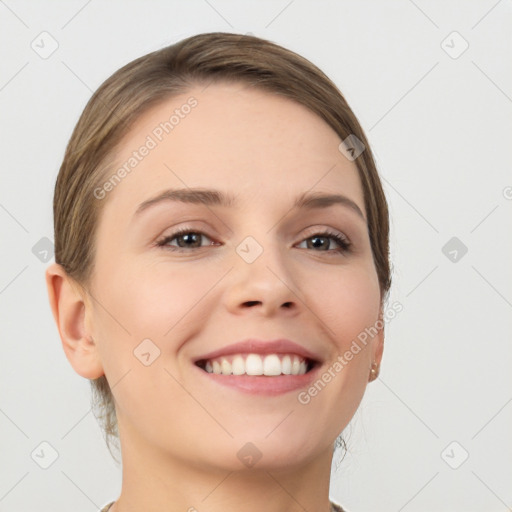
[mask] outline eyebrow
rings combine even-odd
[[[223,192],[219,190],[199,188],[186,188],[182,189],[170,189],[163,192],[152,198],[145,201],[139,205],[135,213],[137,215],[155,205],[164,202],[172,201],[210,206],[218,206],[231,207],[235,205],[236,199],[234,195]],[[340,194],[332,194],[304,192],[295,199],[292,209],[296,208],[303,209],[317,209],[326,208],[331,206],[337,204],[347,207],[354,212],[363,220],[366,222],[366,218],[357,204],[349,198]]]

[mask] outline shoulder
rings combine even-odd
[[[331,502],[331,508],[332,512],[349,512],[345,510],[339,505],[333,502]],[[114,502],[115,501],[111,502],[104,507],[102,508],[100,512],[107,512],[114,503]]]

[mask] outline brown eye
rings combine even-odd
[[[307,240],[307,246],[308,248],[312,248],[324,250],[329,250],[331,243],[331,239],[328,237],[323,237],[315,236],[308,239]]]
[[[173,250],[189,249],[195,249],[214,244],[211,239],[201,232],[184,229],[167,236],[157,242],[158,246]],[[209,243],[203,244],[204,239],[209,240]]]
[[[318,252],[341,253],[350,251],[350,242],[343,235],[336,233],[325,232],[323,233],[317,233],[305,239],[301,244],[307,243],[305,248],[309,249],[313,249]],[[332,247],[334,245],[339,247]]]
[[[174,237],[177,241],[177,245],[180,247],[200,247],[202,239],[201,238],[203,235],[199,233],[190,232],[185,234]]]

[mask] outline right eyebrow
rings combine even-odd
[[[136,215],[155,205],[165,201],[176,201],[194,204],[202,204],[208,206],[232,206],[235,201],[235,197],[218,190],[195,188],[187,188],[185,189],[172,189],[166,190],[156,196],[145,201],[139,205],[135,213]]]

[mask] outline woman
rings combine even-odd
[[[57,180],[54,199],[55,263],[48,268],[46,278],[51,306],[68,360],[79,375],[90,380],[100,405],[107,442],[119,436],[123,465],[122,490],[119,498],[102,509],[111,512],[178,510],[311,511],[343,510],[329,500],[330,469],[335,442],[358,408],[368,382],[377,378],[383,350],[383,309],[391,283],[388,248],[388,209],[371,151],[359,123],[336,86],[309,61],[264,39],[233,34],[199,34],[133,61],[112,75],[91,98],[73,132]]]

